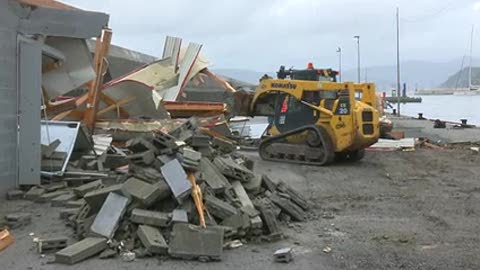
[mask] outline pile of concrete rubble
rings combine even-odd
[[[250,240],[274,241],[282,238],[280,222],[305,221],[308,202],[284,182],[274,182],[265,175],[256,175],[253,171],[255,162],[234,151],[236,147],[232,142],[217,136],[206,135],[198,126],[194,117],[167,133],[158,131],[147,137],[135,137],[123,143],[115,142],[102,155],[83,154],[76,160],[70,159],[65,177],[51,179],[49,184],[33,187],[25,193],[16,189],[8,193],[9,199],[23,198],[40,203],[49,203],[53,207],[61,207],[60,217],[74,232],[77,242],[67,246],[71,240],[62,236],[35,239],[39,252],[55,252],[55,261],[59,263],[72,264],[99,254],[101,258],[121,256],[123,260],[128,261],[147,256],[157,256],[207,261],[221,259],[223,248]],[[21,226],[29,220],[28,216],[13,216],[7,216],[7,223],[10,227]],[[55,143],[44,147],[43,157],[65,156],[55,152]],[[194,195],[199,195],[204,208],[200,211]],[[200,226],[203,214],[206,227]]]

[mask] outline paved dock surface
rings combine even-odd
[[[28,234],[32,232],[37,236],[73,235],[71,229],[64,226],[58,215],[58,209],[25,201],[0,201],[0,215],[20,211],[33,213],[33,223],[26,227],[13,230],[17,243],[0,253],[0,269],[69,269],[73,270],[88,269],[249,269],[449,269],[480,269],[480,177],[480,155],[469,150],[457,149],[453,150],[418,150],[414,152],[368,152],[364,160],[358,163],[345,163],[324,167],[316,167],[259,161],[257,154],[252,152],[246,154],[257,160],[256,172],[269,174],[273,180],[284,180],[308,197],[313,205],[307,222],[283,224],[282,228],[288,237],[284,241],[273,243],[249,243],[237,249],[225,251],[221,262],[207,263],[174,260],[144,259],[129,263],[116,259],[102,260],[95,258],[70,266],[47,263],[51,255],[42,258],[33,250],[31,238]],[[294,261],[288,264],[273,263],[273,251],[283,247],[293,247],[295,254]],[[332,249],[328,254],[322,250],[327,247]]]

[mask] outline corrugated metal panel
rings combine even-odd
[[[17,173],[16,169],[17,165],[17,156],[16,152],[17,140],[17,110],[16,106],[17,102],[16,85],[16,32],[7,25],[15,25],[18,21],[10,14],[7,1],[0,1],[0,93],[0,153],[2,153],[0,156],[0,193],[12,188],[16,185]]]
[[[55,97],[66,93],[81,86],[95,78],[95,73],[92,62],[91,55],[85,40],[61,37],[54,37],[52,38],[47,38],[46,44],[58,50],[64,54],[66,59],[65,63],[59,67],[43,74],[43,85],[48,94],[49,97]]]
[[[176,70],[178,66],[178,62],[180,51],[182,39],[177,37],[175,37],[167,36],[166,39],[162,59],[168,58],[172,58],[172,62],[171,62],[175,69],[175,73],[177,70]]]
[[[179,70],[179,74],[178,85],[169,89],[164,96],[164,101],[175,101],[180,93],[185,87],[190,73],[200,52],[202,45],[194,43],[190,43],[180,65]]]

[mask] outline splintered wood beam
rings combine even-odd
[[[112,98],[106,94],[102,92],[100,94],[100,99],[108,105],[111,106],[117,104],[117,102]],[[129,118],[129,114],[128,113],[124,108],[120,107],[119,109],[120,117],[123,118]]]
[[[83,119],[84,115],[84,112],[79,110],[69,110],[56,115],[56,116],[51,119],[51,120],[56,121],[60,121],[67,117],[68,117],[72,120],[79,120]]]
[[[85,112],[84,118],[84,122],[88,128],[92,131],[94,130],[97,112],[100,99],[100,87],[103,81],[104,69],[106,66],[104,63],[104,59],[108,54],[112,36],[112,30],[107,28],[102,30],[102,36],[97,38],[94,61],[96,76],[95,80],[91,83],[88,95],[87,102],[87,108]]]
[[[97,113],[97,117],[102,115],[106,113],[117,109],[120,110],[121,106],[127,104],[132,101],[136,99],[136,96],[129,96],[120,100],[116,103],[109,106],[101,110]]]

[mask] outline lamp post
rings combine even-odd
[[[360,82],[360,76],[361,71],[360,62],[360,37],[359,35],[355,35],[354,37],[357,41],[357,58],[358,62],[357,71],[357,80],[359,84]]]
[[[343,81],[342,80],[342,51],[341,47],[338,47],[337,49],[339,65],[339,82]]]
[[[400,116],[400,86],[401,82],[400,81],[400,43],[399,39],[400,37],[399,30],[400,32],[399,25],[399,9],[397,6],[396,11],[396,46],[397,68],[397,115]]]

